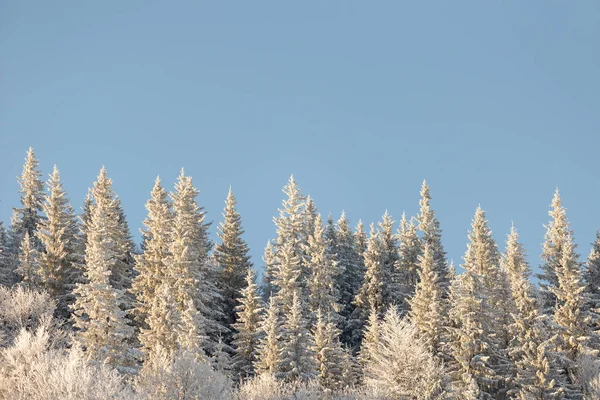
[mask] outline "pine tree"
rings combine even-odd
[[[268,241],[265,250],[264,249],[263,261],[265,265],[264,269],[262,282],[261,289],[262,296],[264,301],[268,301],[269,298],[277,292],[277,287],[272,283],[276,279],[277,269],[277,260],[274,247],[270,241]]]
[[[9,250],[9,235],[3,225],[3,221],[0,221],[0,285],[9,286],[12,282],[12,265],[11,256]]]
[[[344,363],[346,363],[346,354],[339,339],[340,331],[336,326],[329,316],[325,316],[318,309],[316,323],[314,330],[314,346],[313,351],[315,355],[317,376],[317,380],[322,387],[334,390],[340,389],[347,385],[344,376]]]
[[[22,174],[18,180],[20,187],[20,192],[21,196],[20,200],[22,207],[13,209],[12,224],[12,244],[14,251],[19,247],[26,233],[28,234],[36,250],[41,250],[41,246],[37,239],[35,234],[39,222],[43,219],[40,213],[42,210],[42,205],[44,198],[44,184],[41,178],[42,174],[39,168],[39,163],[32,148],[30,147],[26,156]]]
[[[509,235],[506,249],[502,259],[502,265],[509,278],[514,307],[509,332],[513,338],[508,349],[508,354],[515,366],[514,379],[514,388],[510,390],[509,394],[523,400],[530,399],[543,399],[561,398],[563,391],[560,387],[560,374],[554,361],[556,356],[553,350],[553,339],[545,333],[551,331],[549,324],[540,314],[533,287],[529,281],[530,269],[526,259],[526,254],[517,232],[513,225]]]
[[[402,280],[402,275],[399,269],[400,260],[399,255],[399,251],[397,238],[393,231],[395,222],[386,210],[383,216],[382,221],[378,223],[380,228],[378,232],[380,246],[381,268],[382,266],[383,277],[388,284],[386,290],[389,291],[385,295],[390,297],[385,299],[385,306],[392,304],[400,304],[403,300],[400,290],[398,286]]]
[[[564,247],[567,241],[572,235],[569,222],[566,215],[566,210],[562,203],[559,191],[556,189],[551,205],[551,209],[549,212],[551,219],[546,228],[545,240],[541,257],[543,261],[541,267],[542,273],[537,275],[540,280],[541,295],[543,300],[542,305],[545,313],[551,314],[553,308],[556,303],[556,296],[552,291],[558,287],[558,279],[557,275],[560,264],[563,258]]]
[[[277,263],[278,267],[276,271],[277,274],[273,282],[278,289],[274,297],[279,304],[283,313],[288,314],[291,310],[294,295],[298,294],[297,292],[302,290],[299,281],[302,272],[300,262],[300,258],[294,250],[293,243],[288,240],[279,250],[277,256]]]
[[[263,309],[262,302],[258,292],[258,286],[255,281],[256,281],[255,273],[253,268],[248,268],[245,287],[241,291],[240,303],[236,308],[237,316],[236,321],[233,325],[234,330],[233,339],[234,354],[233,361],[233,369],[239,379],[243,379],[254,376],[254,366],[257,362],[257,356],[261,334],[260,330],[261,316]]]
[[[420,192],[421,198],[419,202],[420,206],[420,212],[417,218],[419,230],[422,232],[422,237],[423,243],[428,243],[433,250],[436,267],[436,271],[445,288],[449,287],[450,278],[448,276],[448,267],[446,259],[446,254],[441,241],[442,233],[439,222],[430,206],[431,199],[429,187],[424,179]]]
[[[167,315],[161,315],[161,313],[169,313],[173,314],[181,311],[172,310],[171,305],[163,304],[161,299],[157,299],[159,287],[165,285],[164,291],[169,289],[175,278],[169,273],[167,262],[170,256],[169,250],[172,238],[173,214],[167,193],[161,185],[161,179],[157,177],[149,199],[146,204],[148,214],[143,223],[146,229],[141,231],[146,238],[143,254],[137,255],[135,268],[137,273],[132,283],[132,292],[136,295],[135,312],[136,318],[141,324],[151,330],[146,334],[140,335],[140,340],[143,348],[151,351],[159,345],[169,352],[177,350],[172,344],[167,344],[162,340],[156,340],[155,336],[172,338],[173,332],[162,334],[158,332],[152,333],[152,329],[164,329],[156,325],[161,321],[171,324],[171,328],[175,330],[180,322],[168,322],[174,317]],[[154,327],[145,319],[150,317],[151,313]]]
[[[272,297],[268,306],[266,315],[261,323],[260,331],[262,336],[259,344],[256,363],[254,363],[254,367],[257,374],[274,374],[278,372],[282,362],[280,346],[281,334],[281,323],[279,315],[279,309],[275,300]]]
[[[586,293],[588,297],[588,304],[586,308],[590,310],[596,314],[600,313],[600,231],[598,231],[589,256],[584,273],[584,281],[586,285]],[[596,333],[600,334],[600,322],[599,318],[595,318],[592,322],[592,326]]]
[[[355,235],[356,249],[360,259],[363,260],[363,269],[364,265],[363,255],[367,248],[367,244],[368,240],[367,235],[364,229],[364,224],[363,226],[362,220],[359,220],[356,227],[355,231]]]
[[[408,311],[408,300],[414,295],[419,276],[418,270],[419,258],[422,250],[421,242],[417,234],[417,228],[412,221],[408,221],[405,214],[403,213],[398,234],[400,243],[399,248],[399,260],[396,277],[401,278],[395,284],[399,291],[399,297],[401,300],[398,304],[404,312]]]
[[[559,348],[568,373],[568,388],[578,393],[582,388],[576,376],[578,367],[577,360],[580,355],[589,352],[591,343],[597,343],[598,338],[589,327],[591,316],[585,309],[586,302],[585,287],[582,278],[582,273],[578,257],[574,250],[574,246],[571,238],[568,234],[561,246],[562,256],[559,267],[556,271],[558,286],[552,289],[553,293],[556,297],[556,304],[553,315],[554,321],[559,328]]]
[[[441,357],[441,353],[444,340],[447,316],[446,303],[443,297],[443,293],[444,289],[437,274],[433,251],[426,242],[423,254],[418,256],[418,266],[419,282],[417,283],[415,295],[409,302],[410,308],[409,316],[412,323],[417,329],[420,337],[427,346],[430,352],[435,356]]]
[[[277,376],[289,382],[293,382],[297,380],[308,381],[316,376],[315,356],[312,350],[314,347],[313,338],[308,329],[308,323],[304,316],[305,312],[300,299],[300,294],[294,293],[292,305],[288,315],[285,318],[282,327],[280,356],[281,360],[280,368]]]
[[[222,242],[215,247],[214,254],[215,258],[221,269],[219,283],[221,287],[221,293],[223,300],[223,325],[229,329],[236,321],[236,313],[235,308],[241,295],[241,291],[245,288],[248,271],[252,269],[252,263],[250,262],[249,249],[246,243],[242,238],[244,231],[241,224],[241,217],[239,213],[236,209],[236,199],[230,188],[226,201],[225,209],[223,214],[224,220],[220,225],[218,236]],[[231,335],[225,335],[224,339],[227,344],[231,344]]]
[[[59,315],[65,318],[69,316],[69,307],[74,299],[72,293],[76,283],[80,281],[80,271],[76,266],[83,256],[80,252],[77,236],[79,232],[77,223],[73,209],[69,203],[61,183],[58,169],[54,165],[54,169],[47,183],[48,191],[43,207],[46,218],[40,221],[37,228],[36,234],[43,246],[44,250],[39,257],[39,268],[40,286],[46,290],[57,302],[57,311]]]
[[[231,377],[232,362],[231,357],[229,353],[226,349],[226,347],[221,337],[219,336],[215,350],[211,358],[211,363],[214,370],[228,377]]]
[[[337,278],[341,273],[340,269],[335,261],[328,252],[324,236],[324,230],[322,225],[321,216],[317,215],[313,224],[314,231],[308,239],[308,244],[305,251],[306,255],[306,263],[309,273],[307,285],[308,289],[308,310],[310,314],[309,321],[315,322],[318,310],[332,316],[336,321],[339,320],[338,312],[341,310],[338,301],[339,295],[335,283]]]
[[[371,362],[376,351],[376,349],[380,342],[380,338],[381,334],[380,329],[380,315],[374,307],[370,309],[365,330],[364,337],[362,341],[358,358],[360,363],[363,367]]]
[[[85,256],[86,264],[85,276],[88,282],[78,284],[74,291],[77,296],[74,306],[74,315],[75,327],[79,329],[78,338],[85,348],[90,359],[123,368],[131,364],[131,355],[129,342],[133,334],[133,330],[127,323],[124,311],[119,308],[123,301],[124,291],[111,285],[109,278],[119,260],[120,248],[113,233],[118,229],[118,215],[115,211],[116,207],[116,200],[111,188],[111,182],[106,175],[106,171],[103,167],[94,188],[96,190],[95,203],[92,209],[90,226],[87,233],[86,252]]]
[[[19,251],[19,263],[17,268],[14,272],[20,278],[21,284],[29,289],[38,289],[40,285],[39,262],[39,252],[35,247],[35,243],[31,237],[30,237],[28,232],[26,232],[21,243]]]
[[[351,338],[352,338],[353,328],[349,321],[355,309],[354,300],[361,286],[364,273],[364,265],[362,255],[359,255],[354,234],[351,229],[345,213],[343,212],[336,225],[336,229],[331,236],[335,240],[335,246],[330,249],[330,253],[334,254],[341,272],[336,279],[336,288],[339,294],[339,303],[341,307],[339,314],[343,321],[341,339],[343,344],[352,345]],[[330,244],[334,240],[329,239]]]
[[[507,279],[500,269],[500,256],[483,210],[478,206],[473,221],[463,265],[465,272],[453,286],[451,318],[456,327],[453,332],[452,354],[457,363],[458,368],[454,371],[454,382],[461,391],[475,378],[483,397],[492,396],[502,393],[506,384],[505,379],[510,367],[506,357],[504,340],[508,335],[502,331],[508,328],[503,325],[506,319],[507,301]]]

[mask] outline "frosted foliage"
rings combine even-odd
[[[2,350],[0,354],[0,399],[15,399],[46,400],[51,399],[82,400],[129,399],[134,398],[133,392],[124,384],[123,377],[108,366],[102,364],[92,365],[87,362],[85,354],[79,347],[75,346],[67,350],[53,347],[49,333],[43,328],[38,328],[34,333],[23,329],[16,339],[13,346]]]
[[[442,368],[437,365],[425,344],[418,337],[418,331],[405,319],[401,319],[393,306],[386,314],[380,326],[379,344],[374,348],[369,361],[365,366],[365,385],[370,386],[377,386],[388,396],[392,398],[441,399],[444,393]]]
[[[260,328],[261,337],[258,348],[258,357],[254,364],[256,372],[260,374],[273,374],[279,371],[281,360],[280,350],[281,328],[281,322],[279,316],[279,310],[275,301],[272,299],[268,306],[266,315],[261,323]]]
[[[51,322],[55,307],[55,303],[46,292],[42,292],[32,291],[20,286],[15,286],[11,288],[0,287],[0,345],[13,343],[14,338],[22,329],[35,330],[41,326],[46,326]]]
[[[39,262],[38,264],[39,253],[35,248],[35,244],[29,234],[30,233],[25,233],[21,242],[18,259],[19,261],[17,269],[15,271],[16,274],[21,277],[21,284],[30,289],[37,288],[40,286],[39,272]]]
[[[167,399],[190,400],[208,399],[223,400],[231,398],[231,383],[225,375],[212,369],[208,362],[198,362],[195,353],[180,351],[172,356],[166,353],[159,353],[152,363],[146,363],[135,380],[135,389],[142,399]]]

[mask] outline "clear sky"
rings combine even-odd
[[[169,188],[183,166],[201,192],[198,199],[211,220],[220,221],[223,203],[230,184],[237,196],[254,262],[258,265],[267,240],[276,234],[272,222],[282,199],[281,189],[292,172],[305,193],[312,195],[320,212],[337,216],[345,209],[353,225],[360,217],[366,222],[377,221],[387,208],[397,221],[405,209],[409,216],[417,213],[421,180],[428,180],[450,258],[461,263],[471,219],[479,203],[486,211],[501,249],[513,220],[519,230],[533,264],[538,264],[549,204],[556,186],[561,191],[581,254],[587,255],[600,221],[600,1],[458,1],[454,2],[384,1],[170,1],[0,1],[0,219],[8,223],[12,207],[18,206],[17,180],[27,148],[33,145],[46,177],[56,162],[73,205],[79,210],[87,190],[104,163],[136,236],[145,216],[144,205],[158,173]]]

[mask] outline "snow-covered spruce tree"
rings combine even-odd
[[[263,259],[264,265],[265,263],[261,288],[261,293],[264,301],[268,302],[269,298],[277,292],[277,287],[272,283],[276,279],[277,271],[277,260],[276,256],[275,249],[271,241],[268,241],[264,251]]]
[[[455,327],[452,331],[451,346],[451,353],[455,361],[453,371],[453,383],[456,391],[466,390],[472,379],[475,379],[483,398],[500,394],[505,390],[507,377],[511,367],[506,357],[506,349],[503,341],[508,335],[502,331],[509,329],[502,325],[506,319],[506,298],[507,277],[501,271],[499,253],[483,210],[478,206],[473,221],[463,265],[465,273],[458,277],[452,288],[450,317]]]
[[[411,322],[417,330],[420,338],[434,356],[443,358],[441,353],[445,339],[447,327],[447,304],[443,296],[444,289],[437,274],[433,251],[426,242],[422,255],[418,255],[418,273],[420,278],[416,286],[415,296],[409,301],[410,307],[409,315]]]
[[[28,150],[22,173],[18,180],[20,187],[20,192],[21,196],[20,200],[22,207],[13,209],[13,214],[11,222],[11,232],[12,236],[11,241],[13,254],[15,255],[26,233],[34,240],[34,248],[41,251],[41,245],[35,235],[38,224],[43,218],[41,214],[44,197],[44,184],[41,178],[42,174],[39,168],[39,163],[31,146]]]
[[[232,363],[231,356],[224,343],[220,335],[215,349],[210,359],[212,368],[217,372],[229,378],[231,378]]]
[[[292,307],[293,297],[303,290],[299,280],[301,276],[301,270],[300,259],[294,249],[293,242],[289,241],[282,245],[277,254],[277,263],[278,267],[276,273],[273,283],[278,289],[277,293],[272,297],[278,302],[283,314],[287,316]]]
[[[417,234],[417,228],[412,220],[408,221],[405,213],[403,213],[398,234],[399,242],[399,254],[400,256],[396,275],[400,280],[394,284],[399,291],[399,297],[402,301],[397,305],[405,312],[409,310],[408,301],[414,295],[419,276],[418,270],[419,258],[422,251],[422,246],[421,241]]]
[[[340,314],[342,321],[342,331],[341,338],[343,344],[352,345],[351,340],[353,329],[348,322],[355,308],[354,300],[360,288],[363,279],[364,271],[364,266],[362,255],[359,255],[356,246],[355,236],[350,227],[349,222],[343,211],[336,224],[336,229],[331,236],[335,238],[335,247],[330,244],[334,241],[329,239],[330,254],[335,254],[335,258],[341,271],[336,280],[336,288],[339,294]]]
[[[112,286],[109,278],[115,269],[115,264],[119,263],[120,250],[114,233],[118,228],[118,215],[115,211],[116,207],[116,199],[111,188],[111,182],[103,167],[95,185],[95,203],[92,209],[90,225],[87,233],[85,277],[87,281],[76,285],[74,292],[77,297],[73,306],[74,312],[73,316],[78,339],[85,348],[89,358],[100,363],[104,362],[121,369],[131,365],[130,341],[134,330],[127,324],[124,311],[119,307],[124,301],[124,291]]]
[[[46,290],[57,302],[57,314],[61,317],[67,318],[70,313],[69,308],[74,299],[72,292],[76,283],[81,280],[80,271],[76,264],[80,262],[83,256],[78,241],[79,228],[74,211],[67,198],[62,186],[58,169],[54,165],[54,170],[47,182],[48,192],[43,207],[46,218],[38,223],[36,234],[45,249],[39,254],[39,272],[40,286]]]
[[[592,248],[584,272],[584,281],[586,285],[586,292],[588,299],[588,304],[586,308],[596,314],[600,313],[600,231],[598,231],[596,235],[596,239],[592,246]],[[592,323],[592,328],[600,335],[600,319],[596,317]]]
[[[314,348],[313,337],[308,328],[308,322],[304,316],[305,314],[304,306],[301,302],[301,298],[297,290],[294,294],[291,308],[285,317],[282,325],[280,355],[281,359],[280,367],[277,376],[289,382],[293,382],[297,380],[306,381],[315,377],[316,373],[315,356],[312,350]]]
[[[220,242],[215,248],[214,252],[214,256],[221,269],[219,284],[220,289],[223,300],[223,325],[230,329],[236,321],[236,313],[235,309],[238,303],[242,290],[246,287],[248,271],[252,269],[252,264],[250,261],[249,250],[248,246],[242,237],[244,231],[242,227],[240,214],[236,209],[236,199],[230,187],[226,201],[225,209],[223,214],[224,220],[220,225],[218,235]],[[231,345],[231,332],[223,336],[224,342]]]
[[[248,268],[246,278],[246,285],[241,291],[240,303],[236,308],[237,317],[233,327],[234,331],[232,344],[234,349],[233,364],[233,371],[239,380],[254,376],[254,367],[257,361],[257,357],[261,333],[260,327],[263,309],[263,306],[256,282],[256,275],[253,268]]]
[[[318,310],[317,315],[316,324],[314,330],[314,348],[312,349],[315,355],[317,376],[317,380],[322,387],[334,390],[341,389],[345,386],[344,367],[346,354],[339,339],[340,331],[330,317]]]
[[[335,283],[341,271],[333,257],[327,252],[327,248],[324,236],[324,230],[320,215],[317,215],[313,224],[315,230],[308,239],[308,243],[305,250],[306,258],[306,266],[309,272],[307,285],[308,291],[308,310],[309,314],[308,318],[311,325],[316,322],[317,314],[319,310],[329,316],[337,322],[339,319],[340,306],[338,302],[339,295]]]
[[[380,325],[379,344],[374,348],[370,359],[365,366],[365,386],[370,387],[377,387],[383,394],[385,398],[430,399],[445,399],[445,394],[443,370],[435,361],[424,342],[418,338],[417,329],[406,320],[400,317],[395,307],[390,307]]]
[[[136,318],[143,327],[146,317],[157,304],[155,300],[159,286],[164,283],[169,286],[175,279],[167,268],[167,261],[170,256],[169,249],[171,245],[172,235],[173,214],[166,190],[162,187],[160,179],[157,177],[151,193],[151,197],[146,204],[148,214],[143,223],[146,228],[142,231],[146,239],[143,253],[135,257],[136,261],[135,269],[137,273],[132,283],[132,292],[136,295],[135,312]],[[142,341],[142,346],[148,349],[153,346]],[[156,313],[157,309],[151,312]]]
[[[367,249],[364,253],[364,259],[366,268],[363,283],[355,299],[355,303],[356,307],[351,318],[351,323],[354,330],[353,343],[359,343],[362,337],[362,333],[369,314],[373,307],[378,314],[383,314],[393,302],[391,286],[391,280],[390,271],[384,267],[382,252],[382,246],[379,233],[375,231],[374,225],[371,225],[371,233],[368,242]]]
[[[128,291],[131,286],[131,280],[133,269],[131,258],[132,243],[124,217],[119,198],[115,194],[112,188],[112,181],[107,175],[106,169],[103,166],[98,177],[90,190],[91,202],[90,206],[89,227],[85,219],[83,228],[86,236],[86,264],[88,263],[87,258],[87,249],[89,240],[90,232],[93,228],[93,216],[96,209],[100,203],[105,208],[102,212],[107,214],[107,218],[112,222],[107,225],[105,234],[110,236],[111,250],[113,259],[109,265],[110,269],[109,282],[112,287],[118,290],[123,290],[125,295],[121,297],[122,302],[120,307],[125,310],[131,308],[131,298]]]
[[[395,222],[386,210],[380,222],[378,224],[380,228],[378,234],[380,246],[380,255],[383,274],[384,279],[389,278],[388,292],[389,297],[386,301],[385,306],[392,304],[400,304],[403,300],[399,286],[402,278],[399,268],[400,257],[399,256],[399,249],[397,237],[394,233],[394,226]]]
[[[368,316],[363,339],[361,343],[358,359],[363,368],[372,361],[377,347],[379,345],[381,336],[380,327],[381,323],[379,314],[375,308],[371,308]]]
[[[546,317],[540,314],[534,289],[529,280],[530,268],[526,260],[526,254],[514,225],[508,237],[506,250],[502,258],[502,265],[509,278],[514,307],[509,331],[512,337],[508,350],[509,357],[515,366],[514,379],[514,386],[508,394],[522,400],[532,399],[540,400],[556,398],[561,398],[564,389],[560,388],[561,377],[555,361],[556,355],[553,349],[552,339],[548,333],[552,330]]]
[[[359,258],[362,262],[364,271],[364,253],[367,248],[368,238],[364,228],[363,220],[359,220],[355,229],[355,236],[356,250],[359,256]]]
[[[422,234],[422,239],[423,243],[428,243],[433,250],[436,269],[441,282],[446,289],[449,288],[450,279],[448,275],[448,266],[444,249],[442,243],[442,232],[439,221],[437,219],[434,212],[431,208],[430,203],[431,199],[430,190],[424,179],[420,192],[421,198],[419,202],[420,207],[420,211],[417,219],[418,223],[418,227]]]
[[[257,374],[276,374],[280,369],[282,360],[281,355],[281,348],[280,344],[282,327],[279,315],[279,309],[276,301],[272,297],[260,326],[260,331],[261,337],[258,348],[257,357],[254,367]]]
[[[27,231],[25,232],[20,246],[18,258],[18,266],[14,272],[20,278],[21,284],[29,289],[39,289],[40,284],[39,271],[39,252],[36,248],[35,243]]]
[[[306,241],[312,235],[315,230],[315,226],[317,222],[317,217],[320,216],[318,212],[314,201],[310,195],[308,195],[305,200],[304,213],[304,227],[305,225],[304,233],[304,237]]]
[[[568,234],[562,245],[562,257],[556,272],[558,284],[556,288],[551,289],[556,298],[556,304],[553,315],[554,321],[559,328],[559,347],[567,372],[567,388],[575,393],[583,389],[582,384],[577,378],[577,361],[579,356],[593,349],[598,342],[598,337],[590,328],[591,313],[585,308],[587,301],[585,293],[585,285],[582,278],[581,266],[571,238]]]
[[[558,281],[557,272],[562,262],[565,243],[572,235],[569,222],[566,213],[566,209],[562,204],[562,199],[557,188],[551,203],[551,209],[549,212],[551,219],[546,228],[545,240],[541,257],[543,262],[540,266],[542,273],[537,275],[540,281],[540,294],[542,298],[542,305],[543,309],[546,314],[552,314],[552,310],[556,303],[556,297],[552,290],[558,288]]]

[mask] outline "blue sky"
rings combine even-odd
[[[600,223],[600,171],[598,167],[600,138],[600,3],[596,1],[457,2],[339,1],[315,2],[106,1],[102,2],[48,1],[0,2],[0,219],[8,223],[12,207],[18,205],[17,182],[27,147],[34,146],[46,177],[56,162],[73,205],[79,210],[84,197],[102,165],[106,165],[136,236],[145,216],[144,205],[158,173],[169,188],[183,166],[201,192],[198,201],[218,223],[230,184],[237,196],[254,262],[258,264],[267,240],[276,234],[272,222],[282,199],[281,189],[292,172],[305,193],[312,195],[321,213],[346,211],[351,220],[377,221],[387,208],[397,221],[405,209],[409,216],[417,213],[421,180],[429,181],[449,257],[460,263],[473,213],[479,203],[486,211],[501,249],[512,220],[519,230],[533,264],[538,264],[549,204],[555,187],[560,188],[581,251],[586,257]]]

